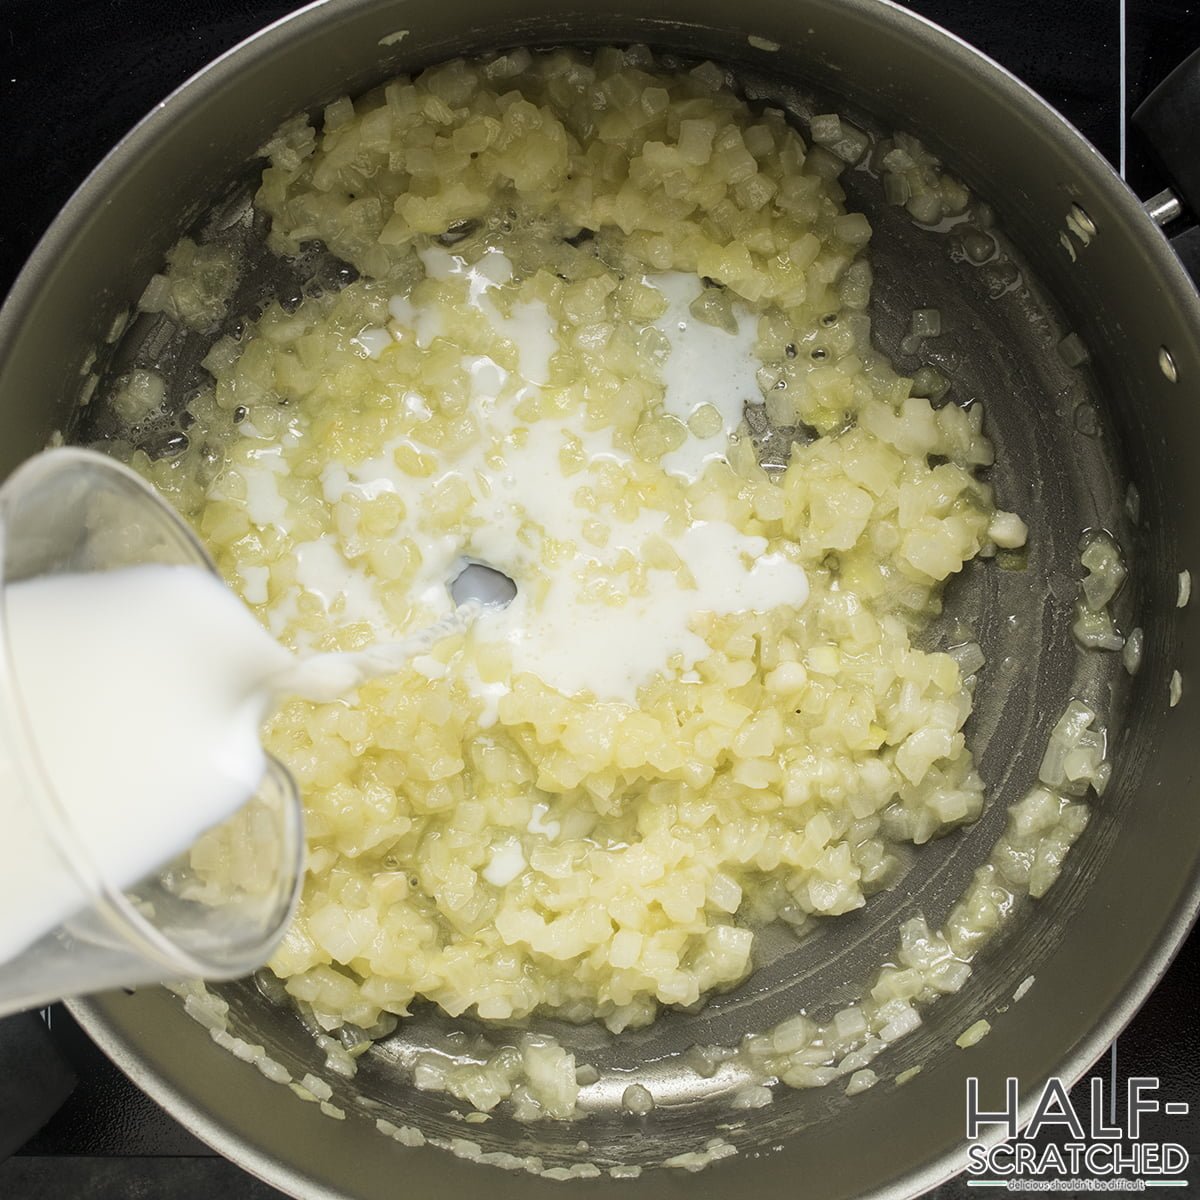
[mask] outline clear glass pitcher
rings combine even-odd
[[[300,798],[288,773],[272,759],[258,789],[232,817],[203,835],[209,852],[252,859],[254,866],[217,892],[196,874],[189,850],[129,887],[120,887],[90,851],[50,781],[30,726],[12,656],[6,596],[11,584],[49,574],[91,572],[152,563],[213,565],[190,529],[157,493],[120,463],[88,450],[65,448],[46,451],[23,464],[0,488],[0,823],[0,923],[43,910],[71,914],[0,966],[0,1015],[36,1006],[51,999],[166,979],[240,977],[265,962],[281,938],[296,906],[304,872]],[[164,803],[169,803],[171,779],[163,779]],[[99,621],[95,636],[106,635]]]

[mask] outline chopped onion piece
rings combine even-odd
[[[845,1095],[855,1095],[870,1088],[878,1082],[878,1077],[874,1071],[868,1068],[864,1068],[853,1073],[850,1078],[845,1089]]]
[[[956,1040],[956,1045],[964,1049],[973,1046],[983,1039],[991,1031],[991,1024],[985,1019],[980,1019],[965,1030]]]
[[[997,510],[988,527],[988,538],[1000,549],[1017,549],[1025,545],[1028,537],[1028,528],[1025,522],[1015,513]]]
[[[1143,658],[1144,640],[1144,631],[1138,626],[1132,630],[1122,651],[1122,664],[1129,675],[1135,675],[1139,669]]]
[[[1103,792],[1111,772],[1106,761],[1106,731],[1102,726],[1094,731],[1091,727],[1096,718],[1095,712],[1080,700],[1071,700],[1051,733],[1038,775],[1040,781],[1051,789],[1068,795],[1081,796],[1092,786],[1098,794]]]
[[[157,274],[151,277],[138,302],[137,306],[139,310],[148,313],[161,313],[166,307],[171,295],[171,284],[166,275]]]

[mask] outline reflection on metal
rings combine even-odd
[[[1182,211],[1182,204],[1170,189],[1165,189],[1143,203],[1143,209],[1150,218],[1159,226],[1164,226],[1181,215]]]
[[[1077,203],[1072,203],[1067,216],[1067,225],[1069,230],[1074,233],[1084,246],[1088,246],[1096,234],[1096,227],[1091,217],[1083,207]]]

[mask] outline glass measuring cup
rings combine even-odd
[[[61,997],[171,978],[238,978],[265,962],[283,935],[297,904],[304,871],[300,798],[287,771],[272,759],[256,793],[232,816],[201,836],[204,854],[252,864],[253,870],[234,871],[218,890],[194,868],[191,848],[130,886],[121,887],[89,848],[52,784],[30,726],[12,653],[6,597],[11,584],[51,574],[102,571],[153,563],[197,565],[215,570],[199,541],[163,499],[130,470],[101,454],[65,447],[41,453],[22,465],[0,488],[0,824],[0,920],[36,922],[39,905],[68,915],[6,960],[0,958],[0,1016]],[[169,801],[170,780],[164,780],[164,800]]]

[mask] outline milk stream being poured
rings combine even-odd
[[[56,793],[109,880],[126,887],[188,847],[199,834],[231,815],[256,788],[267,764],[257,732],[275,697],[287,694],[327,702],[416,658],[480,611],[455,602],[447,583],[465,562],[491,563],[518,583],[512,603],[491,609],[472,631],[478,644],[504,647],[514,676],[529,672],[556,690],[637,706],[639,688],[658,673],[688,675],[712,650],[692,625],[698,612],[718,615],[803,604],[809,591],[803,569],[786,552],[716,516],[679,521],[652,507],[601,521],[580,499],[604,471],[625,470],[632,458],[605,430],[586,432],[574,418],[521,421],[520,404],[547,388],[559,333],[543,302],[516,299],[506,309],[495,301],[515,276],[509,259],[493,248],[473,264],[437,246],[420,252],[428,278],[477,314],[518,351],[508,370],[487,354],[464,355],[472,412],[486,436],[418,478],[399,469],[396,453],[414,447],[409,431],[382,443],[369,461],[326,464],[319,481],[331,510],[393,492],[402,500],[422,564],[410,588],[415,610],[437,625],[411,638],[391,623],[376,591],[379,581],[346,556],[334,533],[295,543],[295,587],[272,597],[265,568],[243,568],[240,586],[270,632],[214,577],[198,568],[149,566],[96,575],[43,578],[8,589],[9,636],[35,742]],[[668,474],[690,483],[725,453],[747,405],[763,403],[756,381],[755,324],[749,312],[735,308],[736,333],[699,323],[690,311],[705,285],[693,274],[663,273],[644,280],[661,291],[666,307],[655,326],[671,346],[662,373],[664,411],[684,422],[707,416],[661,464]],[[31,818],[19,805],[0,848],[0,964],[69,915],[71,890],[52,878],[62,865],[23,853],[19,822]],[[247,450],[229,472],[240,477],[247,516],[257,528],[288,528],[292,514],[279,485],[301,433],[291,426],[280,440],[261,436],[248,419],[240,425]],[[292,625],[301,593],[313,596],[342,623],[362,622],[374,629],[379,644],[356,653],[291,655],[271,635],[304,638]],[[358,344],[373,359],[387,353],[394,339],[413,338],[422,349],[444,335],[439,310],[396,295],[389,304],[390,326],[359,331]],[[461,527],[449,532],[428,516],[428,494],[455,480],[471,497]],[[507,683],[483,681],[468,663],[462,681],[482,703],[481,728],[494,724]],[[516,843],[487,868],[498,885],[520,871],[523,861]],[[401,407],[417,425],[431,416],[427,399],[410,390]],[[585,461],[573,475],[564,474],[561,454],[573,445]],[[641,586],[629,587],[624,572],[629,562],[644,564]],[[596,598],[599,586],[627,590],[619,604]]]
[[[200,834],[231,816],[258,788],[267,765],[258,730],[274,702],[287,694],[327,702],[374,676],[394,671],[447,634],[463,628],[477,610],[468,603],[437,626],[398,643],[380,645],[363,652],[295,657],[266,633],[239,599],[208,571],[196,566],[146,565],[85,574],[46,575],[6,588],[9,649],[28,728],[7,731],[16,742],[28,734],[47,781],[90,859],[113,886],[126,889],[188,848]],[[10,959],[81,908],[81,894],[69,871],[40,836],[19,780],[8,777],[0,794],[0,964]]]

